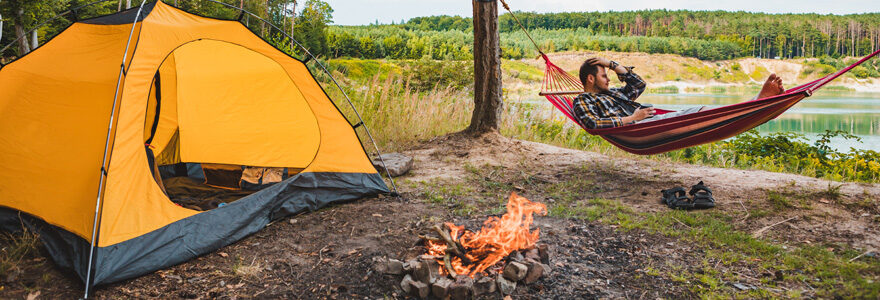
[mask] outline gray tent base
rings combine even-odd
[[[390,192],[378,173],[301,173],[221,207],[200,213],[173,223],[133,239],[106,247],[96,248],[96,259],[92,281],[95,285],[106,284],[132,278],[160,269],[178,264],[228,245],[262,229],[272,220],[308,211],[314,211],[330,204],[346,202]],[[85,282],[89,249],[89,243],[84,239],[58,227],[50,225],[39,219],[12,209],[0,207],[0,229],[14,232],[21,230],[22,224],[38,233],[47,250],[58,266],[71,269]]]

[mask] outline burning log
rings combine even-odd
[[[472,263],[470,259],[466,255],[460,244],[455,241],[446,230],[444,230],[440,224],[433,226],[434,231],[437,232],[446,243],[447,245],[447,253],[451,253],[462,260],[463,264],[468,265]]]
[[[444,265],[447,271],[453,278],[457,276],[457,275],[452,265],[451,264],[450,254],[449,253],[445,253],[447,254],[444,257]]]

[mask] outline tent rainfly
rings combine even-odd
[[[88,286],[123,280],[180,263],[229,244],[265,227],[273,219],[390,191],[369,160],[352,126],[325,93],[302,61],[292,58],[255,35],[240,22],[196,16],[158,1],[111,15],[78,21],[41,47],[0,69],[0,227],[10,230],[20,229],[22,223],[38,233],[57,265],[74,270]],[[186,174],[209,164],[241,169],[250,166],[283,169],[285,179],[217,208],[201,211],[174,204],[164,188],[158,166],[175,166]]]

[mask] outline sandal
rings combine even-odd
[[[662,195],[662,200],[664,204],[673,209],[688,209],[693,208],[693,204],[689,198],[686,195],[684,188],[680,187],[670,189],[661,191]]]
[[[704,185],[703,181],[701,181],[692,187],[688,194],[693,197],[692,208],[697,209],[703,209],[712,208],[716,206],[715,199],[713,198],[711,189]]]

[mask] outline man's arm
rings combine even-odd
[[[644,92],[646,88],[646,84],[639,75],[634,73],[628,68],[624,68],[624,73],[618,73],[618,79],[627,84],[622,88],[616,90],[621,93],[627,97],[630,101],[634,101]],[[623,67],[618,66],[618,68],[623,68]]]
[[[594,129],[609,128],[631,124],[650,117],[655,114],[655,110],[652,108],[637,109],[632,115],[620,117],[618,116],[602,117],[600,105],[601,100],[593,99],[581,98],[582,96],[575,99],[573,106],[574,116],[580,124],[588,128]]]
[[[594,129],[609,128],[615,127],[627,124],[633,121],[623,120],[627,117],[601,117],[595,112],[596,108],[595,105],[587,104],[586,101],[580,101],[576,100],[573,104],[574,117],[583,125],[588,128]]]
[[[603,58],[591,58],[586,62],[608,68],[613,71],[618,75],[618,79],[626,84],[623,88],[616,88],[612,89],[624,95],[631,101],[635,101],[646,89],[646,84],[640,76],[632,72],[632,67],[625,67],[616,62]]]

